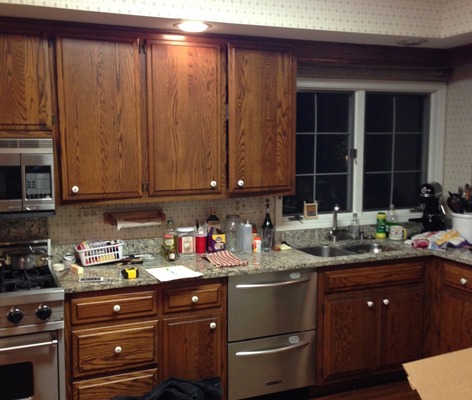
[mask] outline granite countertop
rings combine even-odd
[[[105,264],[96,266],[84,267],[84,277],[103,277],[105,281],[97,283],[78,283],[78,276],[67,270],[60,272],[53,272],[59,285],[64,288],[66,294],[92,291],[161,284],[156,278],[146,271],[148,268],[165,267],[176,265],[182,265],[203,274],[200,278],[190,278],[194,280],[221,278],[237,275],[298,269],[315,268],[361,263],[386,260],[407,259],[432,255],[466,264],[472,265],[472,252],[467,249],[449,249],[445,251],[432,251],[424,249],[415,249],[405,244],[388,242],[388,246],[393,247],[391,251],[374,254],[370,253],[364,254],[333,257],[319,257],[310,255],[295,249],[280,251],[273,251],[266,253],[235,254],[240,260],[248,261],[248,265],[240,267],[217,267],[198,255],[183,256],[173,262],[166,261],[162,256],[158,255],[137,266],[139,270],[139,277],[135,279],[124,279],[121,275],[122,266],[110,265]],[[328,245],[341,246],[347,243],[332,244]]]

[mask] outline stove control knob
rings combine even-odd
[[[37,309],[35,313],[35,314],[40,320],[44,321],[48,320],[51,316],[52,315],[52,311],[50,307],[46,305],[39,305]]]
[[[17,308],[13,308],[13,306],[9,312],[8,311],[7,317],[8,321],[14,324],[18,324],[22,319],[24,315],[22,311]]]

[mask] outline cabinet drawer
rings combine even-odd
[[[86,380],[73,383],[73,400],[99,400],[108,399],[117,396],[141,396],[151,390],[157,385],[158,379],[158,371],[157,368],[130,373],[110,376],[102,378]]]
[[[84,323],[115,320],[119,320],[125,318],[156,315],[157,311],[157,305],[156,292],[152,291],[121,294],[75,299],[71,300],[71,321],[73,325]]]
[[[157,363],[157,342],[158,334],[157,329],[158,321],[151,321],[143,323],[137,323],[90,329],[78,330],[72,332],[73,377],[85,376],[92,373],[115,371]]]
[[[406,283],[414,283],[423,281],[424,277],[424,263],[418,263],[412,264],[404,263],[391,266],[360,267],[347,270],[329,271],[325,272],[325,292],[341,290],[346,290],[354,288],[361,288],[373,286]]]
[[[442,268],[443,283],[450,286],[467,291],[472,293],[472,268],[468,268],[449,263],[445,262],[447,263],[443,263]]]
[[[209,285],[200,285],[187,288],[175,289],[169,289],[164,291],[164,313],[173,312],[184,311],[214,307],[220,307],[222,303],[222,284],[211,284]]]

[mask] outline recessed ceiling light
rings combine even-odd
[[[182,30],[182,31],[195,33],[202,32],[206,30],[211,27],[211,25],[205,22],[199,21],[184,21],[174,24],[174,26]]]

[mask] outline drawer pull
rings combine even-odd
[[[191,298],[192,303],[198,303],[199,299],[198,296],[192,296],[192,300]]]
[[[467,279],[463,278],[460,279],[460,284],[464,286],[466,286],[468,282]]]
[[[113,307],[113,311],[116,313],[120,312],[121,308],[120,305],[116,304],[118,305],[114,305]]]
[[[211,322],[210,325],[210,329],[214,330],[215,328],[216,330],[216,326],[217,326],[215,322]]]
[[[383,304],[387,306],[389,305],[389,300],[387,299],[383,299]]]
[[[367,301],[367,305],[369,308],[373,308],[374,304],[374,302],[372,301]]]
[[[116,346],[114,352],[115,350],[115,354],[118,354],[122,352],[122,347],[120,346]]]

